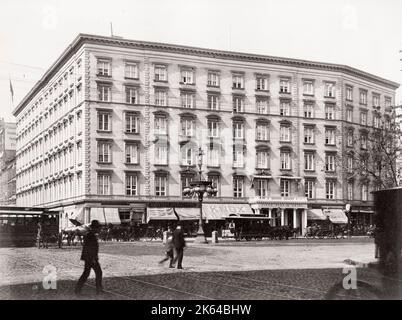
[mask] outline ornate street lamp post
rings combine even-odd
[[[347,230],[348,238],[352,237],[351,236],[350,231],[350,220],[351,210],[351,206],[349,203],[345,205],[345,212],[347,216]]]
[[[213,196],[217,194],[217,188],[213,187],[211,181],[202,180],[202,157],[204,153],[199,147],[198,158],[199,179],[194,181],[190,182],[190,186],[186,186],[183,191],[184,196],[192,197],[197,195],[200,210],[199,223],[197,234],[195,241],[197,243],[204,243],[204,244],[208,243],[203,229],[202,206],[203,199],[205,195],[208,196]]]

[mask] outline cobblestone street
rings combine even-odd
[[[157,263],[164,256],[164,248],[161,242],[100,243],[100,262],[103,270],[105,294],[99,297],[94,294],[94,274],[92,273],[82,296],[76,297],[73,293],[74,286],[82,271],[83,264],[79,259],[82,246],[44,249],[28,248],[0,248],[0,299],[170,299],[322,299],[332,285],[343,278],[342,270],[347,259],[363,262],[373,261],[374,245],[371,239],[309,240],[297,239],[285,241],[236,242],[228,241],[217,244],[197,245],[190,242],[186,250],[183,262],[184,270],[169,269],[167,264],[161,265]],[[44,290],[42,284],[44,276],[43,269],[48,264],[57,268],[57,290]],[[358,276],[368,279],[373,283],[380,280],[373,270],[359,269]]]

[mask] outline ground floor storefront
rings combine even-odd
[[[223,234],[222,230],[226,230],[232,218],[247,217],[269,219],[269,226],[274,227],[287,226],[293,229],[297,235],[305,235],[308,226],[319,223],[328,219],[335,224],[348,224],[348,218],[342,205],[328,206],[312,204],[304,197],[288,199],[284,198],[276,199],[272,198],[264,199],[249,199],[237,202],[217,200],[207,200],[202,203],[202,210],[197,200],[173,201],[142,201],[122,202],[115,201],[93,202],[83,202],[79,204],[53,208],[54,211],[58,211],[61,230],[72,227],[71,218],[85,224],[95,219],[104,225],[148,225],[158,229],[173,228],[175,223],[179,221],[185,226],[188,234],[195,233],[198,228],[200,217],[202,217],[203,225],[207,232],[218,231]],[[351,230],[363,233],[373,225],[373,211],[368,207],[363,208],[357,207],[349,213]]]

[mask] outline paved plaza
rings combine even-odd
[[[164,247],[160,241],[122,242],[100,243],[100,262],[103,270],[105,293],[99,297],[95,295],[93,271],[81,297],[73,294],[74,286],[82,272],[83,264],[80,260],[81,246],[43,249],[29,248],[0,248],[0,299],[178,299],[182,300],[195,299],[322,299],[333,284],[343,279],[342,269],[346,266],[345,260],[364,262],[373,261],[374,244],[372,239],[361,238],[357,239],[317,240],[295,239],[284,241],[227,241],[216,244],[203,245],[188,243],[183,262],[184,270],[170,269],[167,263],[163,265],[157,264],[164,254]],[[44,290],[42,282],[46,275],[42,270],[49,265],[54,266],[57,274],[57,290]],[[368,269],[358,269],[358,275],[375,284],[379,279],[378,274]]]

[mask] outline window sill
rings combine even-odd
[[[99,165],[110,165],[113,163],[111,162],[101,162],[97,161],[96,163]]]
[[[126,162],[123,164],[130,166],[135,165],[139,165],[138,161],[137,163],[132,163]]]
[[[105,133],[109,134],[113,132],[110,130],[97,130],[97,133]]]
[[[304,93],[303,92],[303,96],[312,97],[314,97],[314,94]]]
[[[268,140],[258,139],[256,137],[255,141],[257,142],[264,143],[269,143],[270,142],[269,138]]]
[[[170,166],[166,163],[167,164],[155,163],[154,163],[154,166],[161,166],[165,167]]]
[[[315,169],[311,170],[307,169],[304,169],[304,172],[309,173],[316,173],[316,170]]]
[[[232,87],[232,90],[245,90],[244,86],[243,88],[233,87]]]
[[[314,143],[304,142],[304,145],[314,146],[316,144],[313,142]]]
[[[327,144],[326,142],[325,146],[332,147],[336,147],[336,145],[334,144]]]
[[[207,88],[221,89],[220,88],[220,86],[218,85],[213,85],[207,84]]]
[[[280,171],[286,172],[290,172],[293,170],[291,169],[282,169],[281,167]]]
[[[179,82],[180,85],[187,86],[187,85],[191,86],[195,86],[195,83],[191,83]]]
[[[104,78],[108,78],[109,79],[113,77],[110,75],[96,74],[97,77]]]
[[[129,77],[125,76],[124,79],[129,80],[139,80],[139,77]]]
[[[125,134],[130,135],[139,135],[139,132],[130,132],[124,131]]]
[[[166,83],[167,85],[168,81],[166,80],[162,80],[154,79],[154,82],[161,83]]]
[[[266,89],[255,89],[255,92],[259,93],[263,93],[267,94],[270,93],[270,90]]]
[[[325,99],[335,99],[335,97],[329,96],[324,96]]]
[[[207,168],[217,169],[220,168],[220,165],[207,165]]]
[[[280,94],[290,95],[292,93],[290,92],[283,92],[279,91],[279,95]]]

